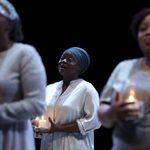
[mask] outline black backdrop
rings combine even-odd
[[[136,44],[136,41],[132,37],[129,28],[130,22],[132,18],[132,15],[142,8],[150,6],[149,0],[127,0],[116,2],[118,1],[96,1],[98,2],[90,1],[84,1],[86,2],[78,1],[60,1],[20,0],[10,0],[15,6],[20,15],[23,25],[23,29],[25,37],[23,42],[31,44],[35,46],[40,54],[43,60],[47,72],[48,84],[59,80],[60,78],[57,72],[57,63],[61,54],[63,50],[71,46],[80,46],[88,51],[91,57],[91,65],[89,69],[83,76],[84,78],[92,83],[100,93],[110,74],[113,69],[118,62],[125,59],[142,56]],[[106,129],[102,127],[95,132],[95,150],[109,150],[111,143],[111,129]]]

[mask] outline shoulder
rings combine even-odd
[[[47,85],[46,88],[47,91],[51,91],[52,89],[56,89],[56,87],[62,82],[60,81],[53,83]]]
[[[81,80],[83,81],[79,84],[83,87],[82,88],[90,92],[92,91],[96,91],[96,89],[93,84],[85,80]]]
[[[39,55],[36,49],[33,45],[22,43],[15,43],[12,48],[14,52],[15,51],[17,53],[21,54],[23,56],[29,56],[29,57],[38,55],[39,57]]]
[[[130,59],[124,60],[118,63],[117,66],[119,67],[130,66],[137,62],[139,59],[140,58],[136,58],[134,59]]]
[[[12,49],[13,49],[13,53],[15,56],[16,57],[22,62],[22,65],[27,64],[29,64],[35,66],[43,66],[43,61],[41,56],[37,50],[33,45],[21,43],[15,43]]]
[[[82,95],[86,96],[87,99],[87,96],[89,100],[93,99],[94,97],[95,101],[97,101],[98,103],[99,99],[99,94],[97,90],[96,89],[93,84],[85,80],[82,80],[81,84],[80,82],[80,88],[78,90],[83,94],[79,94]]]
[[[113,80],[114,82],[116,78],[122,78],[124,76],[128,76],[128,75],[133,68],[135,63],[136,65],[139,60],[139,58],[134,58],[136,59],[130,59],[124,60],[118,63],[114,69],[113,70],[111,74],[109,79],[109,83],[112,84]]]
[[[114,69],[114,72],[117,72],[121,70],[130,69],[132,68],[134,64],[136,64],[139,60],[141,58],[137,58],[133,59],[130,59],[124,60],[118,63]]]

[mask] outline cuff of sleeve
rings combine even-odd
[[[77,123],[81,134],[84,135],[86,134],[84,127],[81,121],[82,120],[78,120],[76,121]]]

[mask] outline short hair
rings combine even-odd
[[[150,8],[144,8],[142,9],[134,15],[132,21],[131,22],[130,29],[133,36],[133,37],[137,39],[137,35],[139,30],[139,26],[143,19],[148,15],[150,15]]]

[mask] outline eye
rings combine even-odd
[[[69,63],[70,62],[73,60],[70,56],[68,59]]]
[[[139,28],[139,32],[143,32],[147,30],[148,27],[145,25],[141,25]]]

